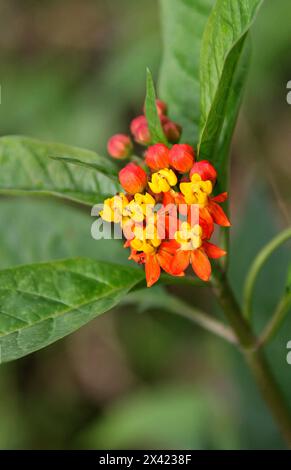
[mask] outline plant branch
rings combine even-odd
[[[269,322],[266,326],[258,340],[258,347],[261,347],[274,337],[283,321],[284,321],[289,310],[291,306],[291,293],[287,293],[279,302],[277,307],[273,316]]]
[[[255,338],[247,321],[240,313],[240,309],[232,290],[229,285],[227,279],[225,272],[218,265],[213,271],[211,280],[214,292],[219,302],[230,325],[234,331],[238,339],[241,346],[245,349],[253,349],[255,342]]]
[[[252,353],[245,353],[245,358],[256,381],[258,387],[276,422],[289,449],[291,449],[291,421],[290,410],[286,404],[286,400],[282,393],[262,352],[262,350],[258,350]]]
[[[197,324],[207,330],[233,344],[237,343],[237,339],[232,330],[228,326],[201,310],[191,306],[178,298],[160,289],[149,297],[148,292],[144,293],[144,291],[135,291],[130,293],[122,302],[124,304],[139,304],[142,311],[150,309],[161,309],[188,319],[189,320]]]
[[[254,292],[255,284],[258,276],[262,268],[268,259],[277,248],[286,241],[291,238],[291,226],[289,228],[283,231],[267,244],[259,253],[252,264],[247,276],[245,284],[244,293],[244,306],[243,310],[246,318],[250,319],[252,315],[252,304]]]
[[[171,299],[170,305],[168,305],[168,310],[174,313],[186,318],[195,323],[199,325],[205,329],[217,335],[231,343],[237,344],[237,339],[235,335],[232,330],[228,326],[217,320],[210,315],[198,309],[194,308],[177,298],[173,297]]]
[[[262,351],[256,348],[256,339],[247,320],[244,317],[232,291],[225,274],[220,270],[215,270],[213,278],[213,284],[215,293],[222,307],[227,318],[237,337],[241,347],[242,352],[262,395],[281,431],[289,448],[291,448],[291,414],[284,397],[271,371]]]

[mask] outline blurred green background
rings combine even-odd
[[[96,319],[66,339],[16,362],[0,367],[0,448],[66,449],[81,448],[158,448],[203,449],[280,448],[284,446],[266,407],[262,402],[240,356],[233,348],[188,322],[164,311],[139,312],[135,307],[120,307]],[[158,0],[42,0],[0,0],[1,104],[1,134],[24,134],[95,149],[101,154],[105,152],[107,139],[113,133],[126,130],[130,119],[140,111],[144,99],[146,66],[151,67],[157,79],[162,50]],[[232,221],[231,280],[240,299],[244,276],[257,250],[275,234],[290,223],[291,130],[291,108],[286,101],[286,84],[291,78],[290,45],[291,8],[288,0],[266,0],[252,31],[253,47],[252,63],[243,105],[233,144],[231,193]],[[96,242],[90,238],[91,211],[50,199],[2,198],[0,202],[0,267],[64,257],[81,255],[127,263],[127,253],[117,241]],[[266,322],[284,286],[290,246],[285,246],[274,255],[259,279],[255,303],[258,328]],[[286,361],[286,344],[291,338],[291,322],[289,318],[268,351],[274,370],[291,404],[291,368]],[[207,289],[172,288],[171,291],[215,314],[216,308]]]

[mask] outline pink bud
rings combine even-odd
[[[211,163],[206,160],[201,160],[203,161],[196,162],[191,169],[190,173],[190,177],[195,173],[200,175],[202,180],[209,180],[215,183],[217,177],[217,173],[215,169]]]
[[[147,175],[145,171],[139,166],[134,163],[128,163],[119,173],[119,179],[120,183],[125,191],[130,194],[141,193],[145,188],[147,184]]]
[[[184,144],[177,144],[172,147],[170,151],[169,156],[170,165],[175,169],[182,173],[188,172],[192,166],[194,162],[194,149],[190,145]]]
[[[169,149],[164,144],[158,143],[148,148],[145,159],[147,165],[153,170],[159,170],[163,168],[168,168],[169,164]]]
[[[130,137],[124,134],[116,134],[111,137],[108,142],[107,147],[108,152],[111,157],[118,159],[124,159],[128,157],[131,153],[133,148],[133,145],[131,140]]]
[[[150,144],[151,140],[151,138],[146,118],[144,115],[141,115],[132,120],[130,127],[131,132],[133,135],[136,142],[142,145],[146,145]]]

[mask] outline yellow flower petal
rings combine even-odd
[[[191,177],[191,182],[195,183],[201,181],[201,177],[198,173],[194,173]]]

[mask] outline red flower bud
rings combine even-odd
[[[181,126],[168,119],[166,116],[161,116],[161,121],[164,133],[169,142],[173,143],[177,143],[180,139],[182,130]]]
[[[110,138],[107,145],[107,149],[110,156],[117,159],[125,159],[131,154],[133,147],[130,137],[124,134],[116,134]]]
[[[131,132],[133,135],[136,142],[142,145],[146,145],[150,144],[151,140],[150,132],[149,131],[147,121],[145,116],[141,115],[132,120],[130,127]]]
[[[147,165],[153,170],[159,170],[163,168],[168,168],[169,164],[169,149],[164,144],[158,143],[148,148],[145,159]]]
[[[188,172],[193,165],[194,161],[194,149],[190,145],[184,144],[175,144],[170,151],[169,156],[170,165],[175,169],[182,173]]]
[[[206,160],[201,160],[203,161],[196,162],[191,169],[190,173],[190,177],[195,173],[199,174],[200,175],[202,180],[209,180],[215,183],[217,177],[217,173],[215,169],[211,163]]]
[[[125,191],[130,194],[134,194],[139,192],[143,192],[147,184],[147,175],[145,171],[139,166],[134,163],[128,163],[119,173],[119,179],[120,183]]]

